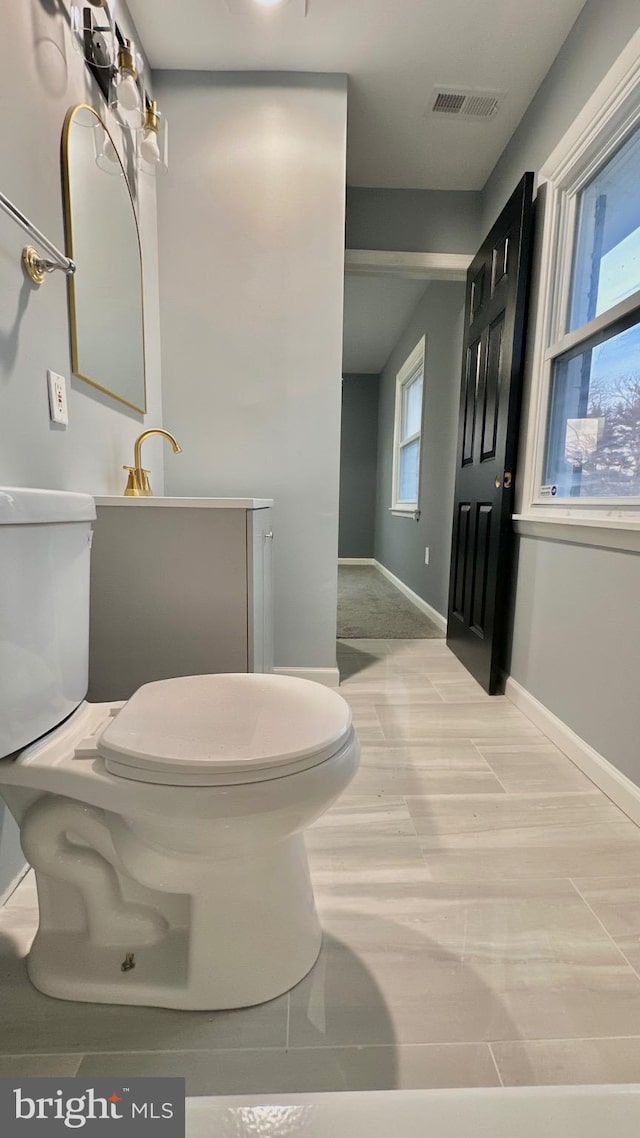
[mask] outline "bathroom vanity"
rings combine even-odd
[[[270,672],[273,666],[272,499],[129,497],[96,497],[97,516],[92,549],[89,701],[127,700],[139,686],[147,682],[179,676],[225,672]]]

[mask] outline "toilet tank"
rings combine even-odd
[[[47,490],[0,487],[0,738],[0,758],[21,749],[58,725],[80,704],[86,695],[88,678],[90,549],[95,503],[89,495]]]

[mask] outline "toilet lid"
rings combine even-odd
[[[351,711],[345,700],[336,692],[313,681],[281,676],[242,673],[184,677],[149,683],[138,690],[103,731],[97,747],[111,773],[140,780],[176,785],[209,785],[275,777],[317,764],[337,753],[351,735]]]

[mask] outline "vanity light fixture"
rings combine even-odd
[[[168,168],[168,133],[166,119],[157,108],[157,103],[147,95],[141,80],[144,64],[143,59],[130,38],[126,37],[114,18],[114,7],[116,0],[87,0],[85,4],[71,3],[70,11],[74,42],[83,53],[85,60],[121,127],[130,132],[135,143],[139,168],[150,175]],[[96,135],[95,149],[97,166],[107,173],[122,176],[122,167],[112,141]],[[290,0],[276,0],[286,3]]]

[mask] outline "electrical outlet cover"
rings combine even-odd
[[[67,401],[66,382],[64,377],[48,369],[47,375],[49,402],[49,410],[51,422],[67,426],[69,421]]]

